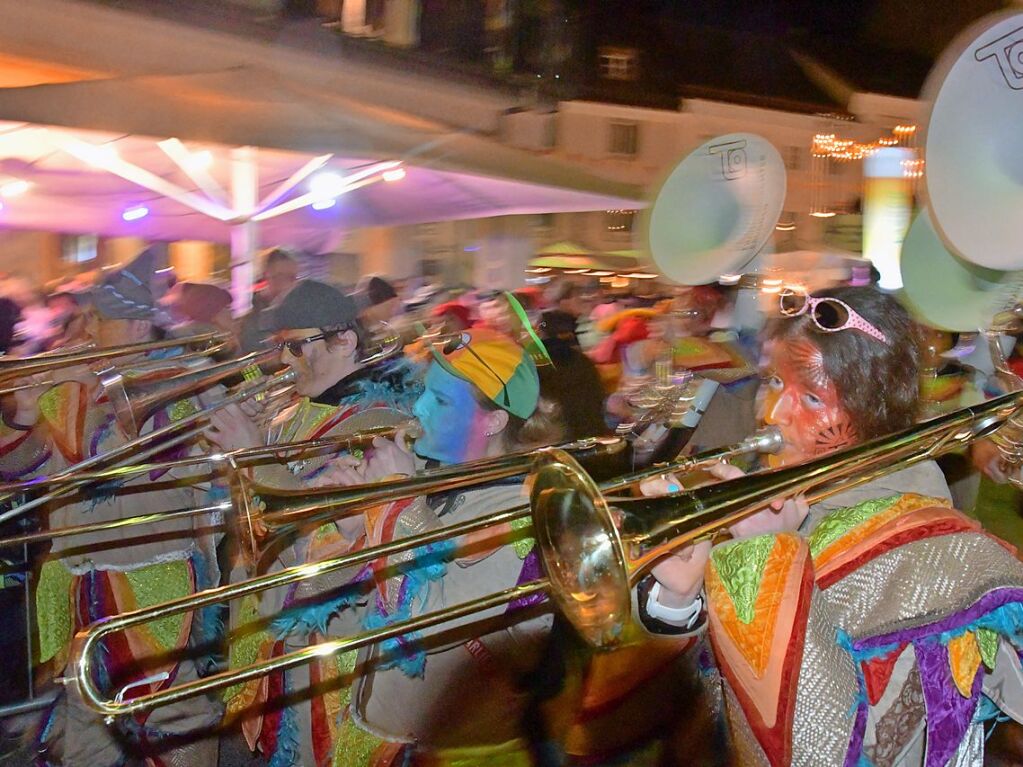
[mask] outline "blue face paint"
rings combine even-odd
[[[445,464],[457,463],[485,456],[487,438],[483,421],[485,413],[473,397],[471,384],[447,372],[436,363],[432,363],[425,378],[425,390],[413,406],[413,413],[422,426],[422,435],[415,441],[415,450],[421,457],[433,459]]]

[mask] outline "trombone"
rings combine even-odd
[[[585,641],[597,647],[623,643],[631,614],[631,591],[654,562],[676,549],[706,538],[758,511],[774,499],[805,493],[811,502],[966,445],[974,439],[989,437],[1012,463],[1023,462],[1023,392],[1015,392],[800,465],[723,482],[659,498],[619,500],[606,498],[612,487],[598,487],[567,453],[552,448],[536,451],[529,510],[514,508],[329,560],[307,564],[99,621],[77,635],[71,647],[71,676],[64,679],[90,708],[112,721],[114,717],[147,710],[305,664],[328,655],[348,651],[505,605],[529,595],[547,593]],[[275,658],[128,700],[109,699],[96,687],[95,657],[104,636],[155,620],[362,565],[392,555],[530,517],[547,577],[529,581],[481,598],[425,614],[406,621],[317,644]],[[616,486],[629,482],[627,477],[609,484]]]
[[[232,600],[363,564],[433,543],[449,540],[525,519],[530,517],[530,505],[524,504],[474,519],[329,560],[301,565],[104,620],[79,633],[72,646],[71,674],[62,681],[79,692],[86,704],[112,721],[113,717],[148,710],[256,678],[278,670],[300,666],[322,656],[356,648],[463,617],[549,589],[548,580],[533,581],[475,601],[456,606],[392,626],[368,631],[355,637],[323,643],[235,671],[224,672],[181,685],[125,701],[122,694],[112,701],[105,699],[93,682],[93,655],[104,636],[160,618]],[[367,505],[418,495],[435,490],[469,486],[501,477],[524,473],[546,455],[569,456],[565,450],[546,448],[535,451],[460,465],[425,477],[355,486],[344,491],[347,505],[330,513],[333,518]],[[624,491],[645,479],[676,471],[683,472],[750,452],[776,452],[783,444],[778,430],[766,429],[730,447],[712,450],[606,482],[601,487],[607,493]],[[300,499],[291,518],[283,510],[275,521],[282,522],[320,520],[328,509],[303,504]],[[596,451],[600,443],[596,440],[584,440],[585,450]],[[491,473],[480,479],[480,469],[487,468]],[[612,438],[604,441],[617,446],[621,441]],[[329,498],[337,490],[328,490],[321,494]],[[331,509],[337,504],[328,500],[326,506]]]
[[[50,352],[29,357],[0,359],[0,382],[6,382],[53,371],[65,367],[76,365],[86,365],[103,360],[146,353],[162,349],[186,346],[198,346],[202,348],[174,358],[180,360],[210,355],[223,348],[230,340],[230,335],[222,332],[208,332],[192,336],[101,348],[78,348],[71,350]],[[60,382],[52,377],[42,381],[0,388],[0,396],[31,388],[41,388],[55,385]]]
[[[83,484],[100,479],[126,478],[140,471],[120,465],[130,455],[131,463],[138,463],[202,434],[209,415],[229,405],[236,404],[255,396],[278,397],[292,392],[296,374],[288,370],[251,385],[241,387],[236,393],[196,413],[143,435],[138,435],[137,428],[155,410],[191,391],[205,388],[219,381],[241,373],[247,368],[265,362],[279,352],[275,347],[205,369],[153,382],[126,384],[116,375],[104,382],[104,388],[114,407],[116,417],[127,433],[135,435],[132,439],[109,451],[79,462],[52,476],[0,485],[0,503],[22,492],[50,485],[48,492],[0,514],[0,524],[70,493]],[[364,365],[375,364],[391,357],[402,348],[400,339],[389,326],[376,341],[373,351],[359,362]],[[85,473],[108,463],[121,470],[114,476],[98,476]],[[280,453],[282,445],[271,447],[253,449],[265,455]],[[175,465],[203,462],[202,458],[188,459]],[[167,463],[150,468],[167,468]],[[245,459],[251,459],[257,453],[250,453]]]
[[[110,450],[83,460],[51,476],[0,486],[0,503],[20,493],[44,486],[51,488],[47,493],[0,513],[0,524],[72,492],[82,483],[75,480],[78,473],[108,464],[119,466],[125,459],[144,460],[171,447],[184,443],[206,431],[205,422],[211,414],[231,405],[240,403],[254,396],[266,395],[275,397],[291,392],[295,379],[294,371],[289,370],[240,388],[235,393],[193,414],[130,440]],[[172,397],[181,396],[177,386],[188,385],[185,390],[189,390],[205,380],[201,371],[160,381],[173,392]],[[238,373],[251,363],[246,357],[224,365],[234,365],[233,373]],[[230,375],[221,365],[215,375],[223,377]]]

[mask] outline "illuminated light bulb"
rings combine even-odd
[[[150,212],[148,208],[144,206],[136,206],[126,209],[122,214],[122,219],[127,222],[137,221],[148,216]]]
[[[187,163],[190,170],[207,170],[212,166],[214,158],[212,153],[208,149],[190,154]]]
[[[21,195],[28,191],[31,186],[29,182],[22,180],[14,180],[3,185],[0,189],[0,196],[7,198],[16,197]]]
[[[322,200],[339,196],[344,193],[346,186],[345,178],[336,172],[326,171],[317,174],[310,179],[309,188],[313,195]]]
[[[384,171],[382,175],[384,181],[389,183],[399,181],[406,177],[406,170],[400,167],[390,170]]]

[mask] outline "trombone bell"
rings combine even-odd
[[[624,548],[610,509],[600,490],[590,477],[570,455],[561,450],[552,449],[541,452],[530,497],[534,515],[534,528],[545,571],[553,587],[548,591],[567,618],[587,642],[596,647],[618,645],[631,615],[630,583]]]

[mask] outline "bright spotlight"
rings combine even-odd
[[[346,186],[345,178],[336,172],[326,171],[315,175],[310,179],[309,188],[313,195],[320,199],[333,198],[337,197],[344,193]]]
[[[0,189],[0,196],[7,198],[16,197],[21,195],[28,191],[31,185],[29,182],[22,180],[14,180],[3,185]]]
[[[122,214],[122,219],[127,222],[137,221],[149,215],[149,209],[144,206],[136,206],[125,210]]]
[[[329,198],[327,199],[318,201],[313,203],[311,206],[314,210],[325,210],[334,207],[338,201],[334,198]]]
[[[194,171],[199,170],[207,170],[213,165],[213,154],[208,150],[202,150],[190,154],[188,161],[189,169]]]

